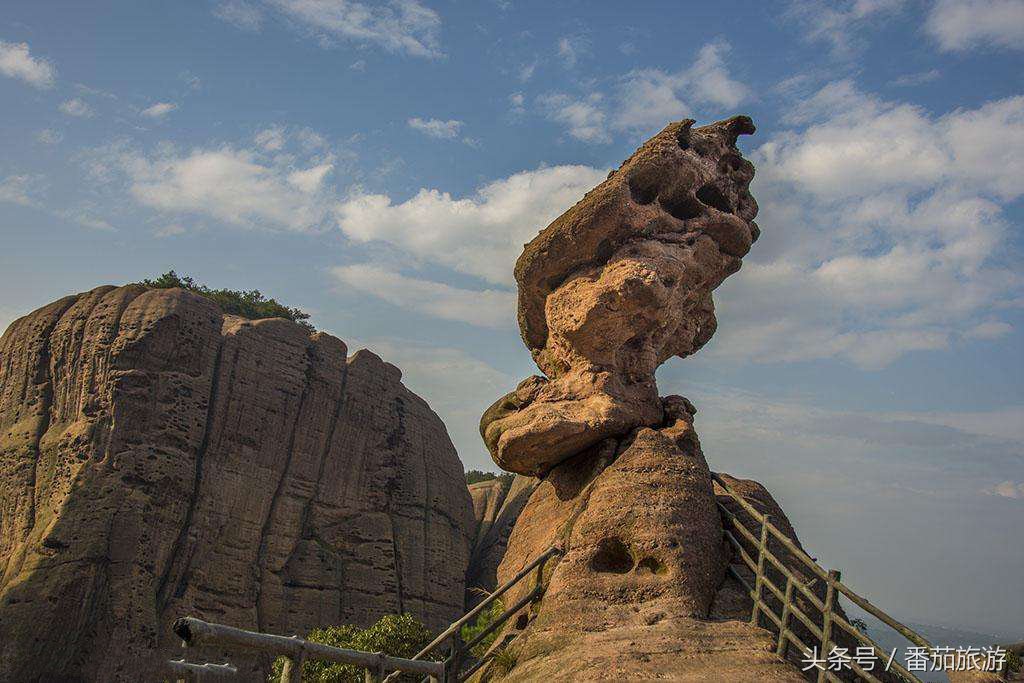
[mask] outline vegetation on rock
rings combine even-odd
[[[306,640],[332,646],[370,652],[379,652],[398,657],[411,658],[432,640],[432,634],[423,624],[409,614],[384,616],[372,626],[364,629],[348,624],[310,630]],[[306,683],[363,683],[365,670],[355,666],[318,660],[306,660],[302,666],[302,680]],[[285,658],[277,658],[268,681],[279,681]],[[398,680],[420,680],[414,675],[402,675]]]
[[[298,308],[289,307],[272,298],[267,298],[258,290],[243,291],[224,289],[213,289],[198,283],[186,275],[179,276],[173,269],[154,279],[145,279],[140,284],[148,288],[156,289],[181,288],[196,293],[213,301],[226,313],[243,317],[249,319],[284,318],[297,323],[311,332],[315,329],[307,321],[311,316]]]
[[[463,642],[468,643],[493,624],[504,611],[504,606],[501,600],[497,599],[479,614],[474,623],[464,625],[461,630],[460,635]],[[473,647],[472,654],[478,658],[483,656],[496,638],[500,629],[495,629],[477,645]]]
[[[511,484],[514,474],[506,472],[499,473],[477,470],[469,470],[465,473],[466,483],[469,485],[483,481],[498,480],[502,481],[504,487],[506,488]]]

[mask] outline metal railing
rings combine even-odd
[[[182,639],[184,646],[204,646],[255,651],[273,658],[286,657],[281,676],[281,683],[300,683],[302,663],[307,658],[353,665],[365,669],[367,681],[379,681],[386,671],[397,671],[426,676],[429,681],[445,681],[443,662],[415,660],[330,646],[298,638],[252,632],[220,624],[209,623],[192,617],[186,617],[174,621],[173,632]],[[187,677],[193,680],[212,672],[210,667],[218,667],[217,676],[233,675],[224,670],[231,665],[201,665],[171,660],[167,666],[178,674],[191,674]]]
[[[465,673],[461,671],[463,665],[472,658],[472,650],[527,605],[539,599],[544,590],[543,575],[544,566],[549,559],[563,552],[558,546],[552,546],[535,558],[507,582],[493,591],[479,604],[450,626],[415,656],[414,660],[424,657],[448,643],[449,653],[444,662],[447,682],[458,683],[466,680],[487,663],[495,653],[488,653],[476,659]],[[534,584],[530,591],[513,605],[502,612],[495,620],[468,642],[462,643],[460,635],[462,627],[470,622],[508,591],[530,575],[532,572],[535,576]],[[390,681],[397,675],[393,673],[383,680]]]
[[[777,631],[776,654],[786,660],[790,644],[797,644],[805,654],[820,650],[822,659],[827,656],[837,641],[837,627],[877,654],[885,651],[880,645],[858,629],[836,610],[838,596],[842,595],[916,645],[933,652],[935,647],[919,634],[890,616],[842,583],[840,571],[824,569],[770,521],[769,516],[759,512],[742,496],[734,492],[718,474],[712,473],[712,477],[725,493],[760,525],[758,534],[747,528],[731,510],[718,500],[718,506],[722,514],[726,538],[744,564],[754,573],[754,586],[749,585],[733,564],[729,565],[729,572],[746,590],[753,602],[750,623],[757,625],[763,615]],[[776,541],[817,579],[824,582],[825,594],[823,598],[810,587],[815,581],[807,583],[789,568],[769,547],[770,540]],[[792,630],[793,618],[797,619],[818,642],[818,648],[814,650]],[[911,683],[921,683],[920,679],[893,658],[889,669]],[[844,663],[862,680],[880,683],[880,679],[852,660]],[[817,682],[842,683],[841,679],[832,671],[819,667]],[[820,625],[800,606],[801,598],[822,615]],[[785,578],[785,587],[779,588],[769,576],[769,565]],[[781,614],[776,614],[767,602],[768,592],[782,605]],[[756,550],[757,558],[753,558],[737,537],[734,530]]]
[[[298,638],[254,632],[204,621],[191,617],[180,618],[174,622],[173,630],[186,647],[215,647],[230,650],[238,649],[258,652],[272,658],[285,657],[280,682],[285,683],[300,683],[302,664],[307,659],[323,660],[353,665],[364,669],[366,682],[394,681],[402,672],[423,676],[425,681],[441,683],[458,683],[467,679],[488,662],[494,653],[473,657],[472,650],[526,606],[540,598],[544,591],[543,572],[546,561],[563,552],[557,547],[553,546],[535,558],[510,580],[488,595],[483,601],[446,629],[411,659],[330,646]],[[532,573],[536,576],[534,585],[526,594],[468,642],[461,642],[461,629]],[[230,664],[190,663],[183,660],[167,661],[167,670],[179,680],[199,681],[229,679],[238,675],[237,669]],[[424,659],[447,644],[448,654],[441,662]],[[471,664],[466,672],[461,671],[466,663]]]

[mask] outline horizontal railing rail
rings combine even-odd
[[[289,637],[248,631],[229,626],[207,622],[191,617],[185,617],[175,621],[173,631],[188,646],[252,650],[274,657],[286,657],[281,678],[282,683],[299,683],[301,679],[301,666],[304,659],[314,659],[353,665],[364,669],[367,673],[367,680],[379,681],[386,671],[397,671],[425,676],[432,681],[445,681],[445,663],[423,660],[415,660],[330,646],[310,641],[293,636]],[[171,666],[180,666],[183,662],[169,662]]]
[[[193,617],[180,618],[174,622],[172,629],[186,647],[214,647],[226,650],[245,650],[258,652],[272,658],[285,657],[280,683],[300,683],[303,660],[312,659],[343,663],[364,668],[366,682],[391,681],[403,673],[424,677],[425,681],[444,683],[464,681],[488,661],[488,655],[477,658],[466,673],[460,673],[463,664],[471,658],[472,650],[521,610],[543,594],[543,573],[546,562],[563,551],[553,545],[531,561],[511,579],[492,592],[479,604],[447,628],[411,659],[330,646],[298,638],[254,632],[225,625],[207,622]],[[461,629],[514,587],[533,573],[536,578],[532,588],[466,644],[460,641]],[[192,663],[180,659],[166,662],[167,670],[179,680],[202,681],[236,677],[239,671],[232,664]],[[425,659],[447,643],[450,652],[442,662]]]
[[[761,527],[757,535],[746,527],[735,513],[719,501],[718,506],[722,514],[725,537],[741,561],[754,575],[754,586],[750,585],[733,564],[729,566],[730,575],[740,583],[752,599],[751,623],[758,625],[762,615],[777,629],[776,654],[785,660],[790,644],[798,645],[805,654],[816,650],[803,641],[791,627],[793,618],[797,619],[818,642],[822,657],[827,656],[836,642],[836,626],[875,653],[885,652],[878,643],[861,631],[836,610],[837,598],[841,595],[894,630],[913,644],[932,653],[935,647],[917,632],[893,618],[845,585],[838,570],[827,571],[771,522],[770,516],[760,512],[742,496],[733,491],[718,474],[712,473],[712,478],[730,498]],[[770,548],[770,540],[775,541],[813,575],[808,583],[793,571]],[[921,683],[920,679],[894,658],[886,665],[904,679],[913,683]],[[864,681],[879,683],[880,679],[851,659],[845,664]],[[837,675],[826,668],[819,668],[816,679],[820,682],[843,683]],[[799,604],[800,597],[822,615],[820,626]],[[786,578],[784,589],[776,585],[769,575],[769,567]],[[781,605],[781,614],[776,614],[765,598],[767,590]],[[821,597],[810,587],[819,580],[825,584],[825,596]],[[752,557],[739,539],[737,533],[756,550],[757,558]]]

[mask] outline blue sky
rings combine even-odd
[[[704,122],[743,112],[754,117],[759,133],[740,142],[759,170],[754,183],[763,234],[741,270],[717,291],[719,334],[697,357],[669,362],[658,374],[662,393],[684,393],[699,407],[697,426],[711,467],[762,481],[781,499],[807,546],[855,587],[902,619],[1020,635],[1024,627],[1024,415],[1021,260],[1024,181],[1024,3],[1020,0],[681,3],[254,0],[133,2],[6,2],[0,18],[0,325],[68,292],[141,279],[173,268],[214,286],[257,288],[313,313],[315,325],[399,364],[407,382],[442,415],[467,468],[492,466],[474,427],[484,407],[535,370],[515,328],[512,266],[523,244],[667,122],[689,116]]]

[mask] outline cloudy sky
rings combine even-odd
[[[740,272],[718,290],[718,336],[694,359],[670,362],[658,373],[662,392],[686,394],[699,407],[698,426],[712,468],[763,481],[783,503],[810,549],[854,586],[901,618],[1024,637],[1024,375],[1021,254],[1024,205],[1024,0],[871,0],[779,3],[406,0],[287,0],[36,2],[14,0],[0,16],[0,325],[69,292],[152,276],[173,268],[214,286],[256,288],[313,313],[314,324],[401,366],[407,384],[427,399],[444,419],[467,468],[492,465],[474,429],[482,409],[534,370],[515,328],[512,265],[523,244],[667,122],[689,116],[704,122],[743,112],[754,117],[759,133],[740,142],[756,166],[762,236]]]

